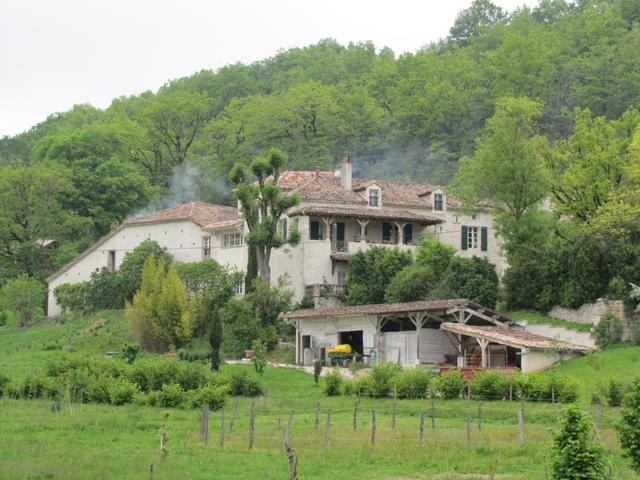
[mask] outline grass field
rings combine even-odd
[[[483,417],[482,430],[477,429],[479,402],[435,401],[436,429],[431,429],[430,404],[424,400],[398,400],[396,428],[391,428],[392,400],[360,399],[356,431],[352,428],[354,397],[326,397],[308,374],[289,368],[268,368],[264,378],[265,396],[256,399],[256,428],[254,448],[249,449],[249,416],[252,398],[231,398],[225,409],[225,446],[220,448],[220,412],[211,413],[209,443],[199,441],[200,411],[187,409],[165,409],[133,405],[120,407],[66,403],[56,412],[51,401],[0,400],[0,479],[185,479],[288,478],[288,461],[282,445],[287,414],[295,410],[290,438],[297,453],[300,479],[475,479],[486,478],[496,461],[496,479],[544,479],[552,430],[557,428],[558,405],[529,403],[525,404],[525,445],[520,445],[517,418],[518,402],[485,402],[482,406]],[[29,329],[0,327],[0,370],[16,378],[42,369],[45,361],[61,353],[60,347],[97,353],[118,350],[127,337],[121,312],[103,312],[88,318],[79,318],[60,325],[43,324]],[[636,355],[640,356],[640,347],[623,347],[596,354],[601,361],[579,359],[556,367],[557,372],[574,375],[586,386],[596,378],[619,378],[637,371]],[[635,479],[620,453],[614,428],[619,409],[604,408],[600,437],[608,449],[615,479]],[[161,432],[168,434],[168,456],[162,457],[159,447]],[[376,411],[376,443],[371,445],[371,409]],[[419,443],[420,413],[425,413],[424,446]],[[332,410],[327,446],[323,445],[327,411]],[[233,432],[228,431],[234,403],[238,407]],[[471,413],[471,443],[467,445],[467,412]],[[253,368],[245,365],[227,365],[224,371]],[[284,416],[278,429],[279,403],[283,404]],[[316,431],[316,406],[319,401],[321,413]],[[585,404],[583,408],[593,415],[595,407]]]
[[[578,323],[550,317],[538,312],[526,310],[517,310],[519,311],[504,312],[504,315],[513,320],[519,321],[520,320],[525,320],[531,324],[548,324],[584,332],[589,332],[591,328],[591,325]]]

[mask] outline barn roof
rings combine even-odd
[[[146,215],[127,220],[125,224],[129,225],[147,223],[166,222],[170,221],[189,220],[201,226],[208,225],[217,222],[233,220],[238,220],[238,208],[221,205],[193,201]]]
[[[562,341],[553,338],[531,333],[519,328],[515,327],[483,326],[446,322],[441,324],[440,328],[445,331],[482,339],[516,348],[528,348],[556,350],[568,350],[585,351],[590,349],[590,347]]]

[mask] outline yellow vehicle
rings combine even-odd
[[[351,345],[347,344],[339,344],[341,345],[337,345],[334,347],[329,349],[327,353],[335,353],[350,354],[352,353],[352,349]]]

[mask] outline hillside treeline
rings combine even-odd
[[[342,45],[332,40],[288,50],[253,64],[235,64],[170,81],[158,91],[117,98],[104,110],[81,104],[67,112],[54,114],[28,131],[0,141],[0,283],[21,273],[41,278],[65,262],[119,222],[172,190],[175,196],[186,192],[206,201],[230,202],[227,174],[234,161],[248,161],[268,147],[277,146],[289,155],[289,168],[332,168],[345,149],[356,158],[356,175],[448,183],[458,169],[458,159],[473,155],[500,98],[527,96],[542,107],[534,129],[554,147],[573,135],[577,119],[604,117],[603,122],[618,121],[631,107],[640,105],[640,0],[584,1],[542,0],[536,8],[505,12],[487,0],[477,0],[457,17],[448,37],[414,52],[400,55],[370,43]],[[38,242],[43,239],[58,239],[58,248],[45,250]],[[193,183],[175,180],[176,170]]]

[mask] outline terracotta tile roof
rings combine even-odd
[[[132,219],[125,222],[127,224],[134,224],[160,222],[174,221],[179,220],[190,220],[199,225],[203,226],[222,221],[238,220],[238,213],[236,208],[232,207],[201,202],[189,202],[177,206]]]
[[[216,222],[209,224],[203,226],[203,228],[208,229],[217,229],[231,227],[237,227],[242,225],[243,224],[243,220],[239,219],[234,219],[236,220],[228,220]]]
[[[354,315],[400,314],[405,313],[444,310],[455,307],[472,306],[478,308],[484,308],[464,298],[462,299],[450,299],[384,304],[374,304],[354,306],[325,307],[310,309],[298,310],[284,315],[284,319],[292,319]]]
[[[337,207],[315,206],[309,206],[296,209],[289,212],[290,217],[303,215],[308,216],[329,216],[339,218],[354,218],[401,221],[413,222],[426,225],[430,225],[442,223],[442,219],[427,215],[405,211],[362,207],[347,208]]]
[[[483,339],[509,346],[517,348],[529,348],[559,350],[572,350],[583,351],[590,350],[590,347],[562,341],[553,338],[527,332],[519,328],[515,327],[480,326],[446,322],[441,324],[441,329],[447,331]]]
[[[340,184],[339,172],[329,171],[285,171],[277,184],[285,191],[298,191],[302,200],[310,202],[317,201],[329,203],[358,204],[366,204],[367,201],[361,193],[369,186],[375,184],[381,188],[383,206],[398,206],[431,209],[432,205],[430,193],[439,187],[424,183],[420,183],[352,178],[352,190],[344,189]],[[461,206],[462,202],[451,194],[446,194],[447,206],[453,208]]]

